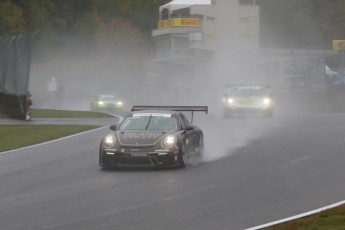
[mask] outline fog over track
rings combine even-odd
[[[132,170],[102,171],[98,165],[98,149],[100,138],[110,130],[104,128],[38,146],[12,151],[0,155],[0,227],[5,230],[20,229],[105,229],[114,228],[123,230],[128,229],[194,229],[225,229],[244,229],[319,208],[343,200],[345,187],[343,181],[345,158],[343,151],[345,147],[345,119],[342,114],[308,113],[278,113],[274,118],[237,118],[225,120],[216,113],[194,115],[194,122],[204,129],[206,153],[204,161],[195,166],[190,165],[182,170]]]
[[[190,165],[182,170],[134,170],[102,171],[98,165],[98,149],[100,140],[109,130],[105,128],[41,145],[0,154],[0,229],[11,230],[71,229],[166,230],[182,229],[187,230],[238,230],[252,227],[302,213],[344,200],[345,128],[345,115],[340,113],[308,113],[311,99],[315,101],[314,108],[319,108],[318,99],[304,93],[308,91],[303,88],[301,94],[291,90],[287,80],[282,76],[274,74],[270,75],[259,66],[273,62],[254,55],[245,55],[239,51],[239,39],[235,36],[237,16],[235,1],[217,0],[216,41],[214,58],[195,66],[185,72],[176,66],[164,66],[160,63],[154,68],[152,50],[139,38],[140,46],[130,46],[117,42],[103,43],[99,46],[84,44],[79,39],[75,42],[62,38],[62,48],[48,49],[45,55],[34,53],[29,86],[35,108],[82,110],[90,110],[91,97],[95,94],[112,94],[123,100],[128,111],[132,105],[209,105],[209,115],[195,113],[194,122],[204,130],[205,152],[204,161],[195,166]],[[225,84],[268,84],[272,86],[277,110],[273,118],[244,118],[222,119],[221,98],[226,91]],[[48,83],[54,79],[59,83],[56,91],[49,91]]]

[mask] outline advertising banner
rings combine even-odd
[[[333,40],[332,43],[333,50],[345,50],[345,40]]]
[[[158,23],[158,27],[159,29],[171,27],[199,27],[200,25],[200,19],[198,18],[169,18],[171,19],[161,20]]]

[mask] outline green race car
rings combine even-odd
[[[228,93],[224,95],[223,99],[224,117],[227,118],[233,116],[262,116],[273,117],[273,98],[271,93],[270,86],[266,85],[235,85],[228,88],[230,88]]]
[[[105,112],[122,110],[124,105],[122,101],[116,98],[115,96],[111,95],[94,95],[91,102],[91,111],[100,111]]]

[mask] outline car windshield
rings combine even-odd
[[[245,88],[243,89],[237,89],[233,92],[233,96],[248,97],[258,97],[265,96],[265,94],[264,90],[260,89],[250,88]]]
[[[100,100],[105,101],[113,101],[116,99],[114,98],[116,97],[112,96],[108,95],[110,96],[102,96],[98,99]]]
[[[149,115],[151,116],[135,116],[126,118],[122,123],[120,127],[120,130],[177,130],[177,121],[176,119],[171,117],[157,116]]]

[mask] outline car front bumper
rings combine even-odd
[[[100,164],[104,166],[113,167],[143,167],[154,168],[174,166],[178,166],[179,162],[178,161],[178,152],[127,152],[111,151],[106,149],[101,151],[101,160]]]
[[[233,115],[254,116],[267,115],[272,113],[273,112],[273,108],[270,106],[271,107],[255,106],[228,106],[224,108],[231,114]]]

